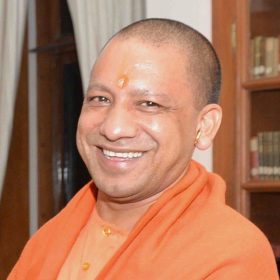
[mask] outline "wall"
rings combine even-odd
[[[211,41],[212,33],[212,4],[211,0],[198,0],[194,1],[178,0],[146,0],[146,15],[148,18],[153,17],[160,17],[173,19],[181,21],[191,26],[199,31],[206,37]],[[208,170],[212,170],[212,147],[206,151],[201,151],[195,150],[194,154],[194,158],[203,164]]]

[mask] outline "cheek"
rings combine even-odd
[[[84,144],[84,138],[86,137],[82,136],[86,133],[84,133],[83,122],[81,122],[81,117],[80,117],[77,128],[76,137],[76,142],[78,150],[83,159],[84,154],[84,150],[85,148],[83,142]]]
[[[163,130],[164,132],[164,126],[165,126],[164,122],[163,122],[159,120],[152,120],[151,122],[147,124],[148,129],[154,134],[160,134]]]
[[[102,113],[89,109],[85,108],[87,109],[83,109],[80,116],[78,124],[78,133],[82,135],[88,132],[99,125],[103,121],[104,117]]]
[[[161,116],[156,118],[145,122],[144,125],[145,129],[158,144],[159,148],[163,148],[171,153],[179,151],[188,151],[193,149],[193,140],[196,134],[196,117],[191,114],[182,114],[178,115]]]
[[[179,123],[177,120],[172,117],[168,116],[169,117],[165,116],[161,115],[163,116],[158,116],[155,118],[150,118],[145,121],[144,122],[143,118],[141,124],[143,129],[161,146],[169,144],[171,140],[177,142],[179,139],[180,128]]]
[[[81,155],[82,153],[82,156],[85,152],[87,144],[87,135],[94,129],[95,125],[96,127],[95,122],[92,121],[95,120],[91,115],[91,114],[86,112],[82,112],[79,119],[77,127],[76,140],[78,149]]]

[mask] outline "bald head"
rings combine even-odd
[[[124,28],[116,34],[113,38],[123,39],[124,40],[135,38],[159,48],[166,45],[173,47],[181,53],[182,57],[186,62],[186,77],[194,92],[195,107],[199,109],[210,103],[218,103],[221,80],[221,72],[219,60],[210,42],[201,34],[192,28],[180,22],[167,19],[145,19],[134,23]]]

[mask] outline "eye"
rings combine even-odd
[[[87,102],[88,103],[93,106],[105,106],[109,105],[111,101],[110,100],[110,99],[104,96],[88,96],[86,100]]]
[[[159,104],[152,101],[144,101],[143,103],[142,101],[140,105],[144,107],[161,107]]]
[[[147,100],[143,101],[139,101],[138,104],[138,109],[143,112],[151,113],[155,113],[160,112],[163,110],[164,110],[164,106],[163,106],[160,104],[153,101]]]

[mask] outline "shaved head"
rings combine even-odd
[[[221,73],[220,64],[216,53],[211,44],[202,34],[190,27],[180,22],[167,19],[146,19],[133,23],[120,31],[111,39],[116,38],[126,40],[133,38],[138,39],[142,42],[158,47],[165,46],[167,45],[173,47],[179,51],[186,63],[186,78],[191,86],[194,93],[194,97],[195,107],[200,109],[207,104],[214,103],[218,103],[221,81]]]

